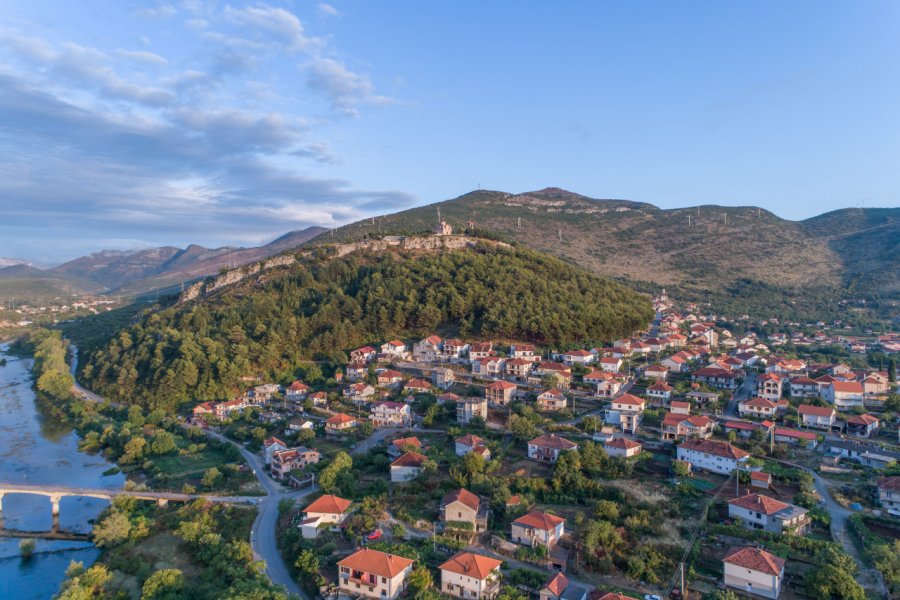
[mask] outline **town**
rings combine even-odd
[[[900,533],[900,461],[896,364],[900,335],[867,339],[842,335],[840,323],[802,325],[716,316],[669,298],[664,290],[652,301],[657,315],[648,330],[602,347],[555,349],[517,341],[443,339],[387,340],[352,350],[342,365],[304,363],[294,381],[266,382],[249,375],[241,397],[194,405],[189,420],[198,427],[215,430],[259,453],[271,478],[288,487],[318,490],[279,519],[282,552],[308,592],[331,597],[397,598],[406,589],[423,592],[433,586],[443,594],[460,598],[539,596],[541,600],[679,596],[729,597],[734,593],[767,598],[848,597],[837,591],[855,580],[876,597],[892,593],[883,571],[896,567]],[[893,559],[875,560],[885,547]],[[883,357],[883,364],[869,364],[872,356]]]

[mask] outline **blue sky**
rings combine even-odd
[[[760,205],[792,220],[847,206],[897,206],[900,177],[900,3],[892,2],[366,2],[351,0],[251,3],[196,0],[166,2],[6,0],[0,13],[0,254],[53,262],[104,248],[135,248],[167,244],[254,245],[309,225],[331,226],[457,196],[478,187],[515,192],[558,186],[596,198],[626,198],[671,207],[699,204]]]

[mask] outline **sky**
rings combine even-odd
[[[257,245],[309,225],[333,226],[455,197],[478,188],[520,193],[554,185],[592,197],[636,200],[667,208],[700,204],[759,205],[791,220],[851,206],[900,206],[900,2],[596,2],[353,0],[275,2],[2,0],[0,14],[0,255],[50,264],[106,248],[133,249],[164,245]]]

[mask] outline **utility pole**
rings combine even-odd
[[[517,217],[517,228],[520,229],[521,229],[521,217]]]
[[[688,217],[688,224],[690,228],[691,226],[691,219],[692,215],[689,214]]]
[[[561,229],[558,230],[558,235],[559,241],[562,241],[562,238]]]

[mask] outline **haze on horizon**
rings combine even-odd
[[[900,147],[900,5],[894,2],[578,3],[560,6],[464,2],[440,4],[405,1],[383,5],[352,0],[328,2],[81,2],[8,0],[0,22],[0,210],[0,254],[51,263],[107,248],[136,248],[163,245],[256,245],[309,225],[332,226],[458,196],[477,188],[519,192],[555,186],[596,198],[623,198],[669,208],[699,204],[758,205],[793,220],[848,206],[897,206]]]

